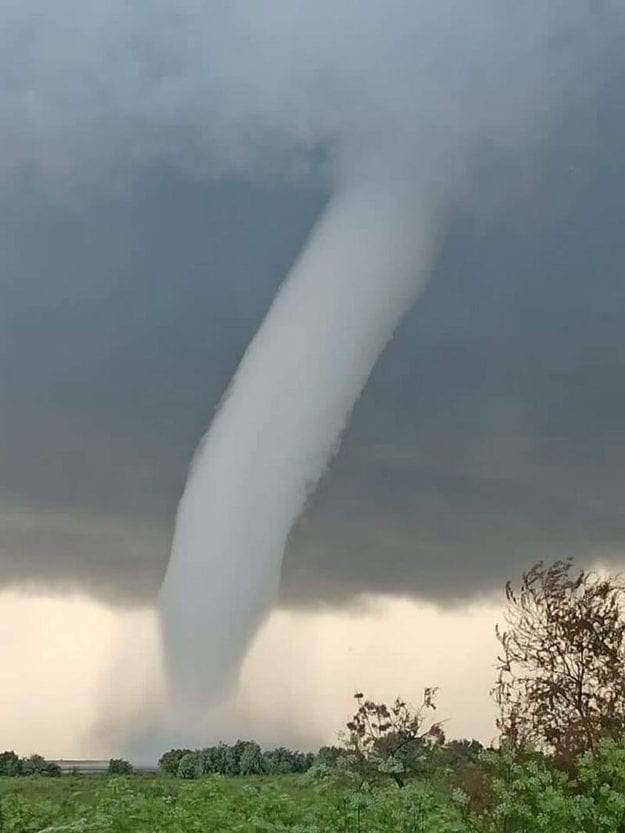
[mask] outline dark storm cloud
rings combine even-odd
[[[625,555],[625,239],[622,232],[625,215],[625,111],[614,92],[624,67],[613,63],[603,99],[596,101],[597,131],[591,150],[581,150],[574,135],[558,130],[544,156],[539,179],[521,200],[502,205],[483,223],[460,217],[451,235],[438,274],[377,367],[333,471],[314,500],[314,507],[293,532],[283,583],[284,600],[342,599],[368,589],[450,599],[496,587],[536,560],[572,556],[583,564],[598,560],[622,565]]]
[[[313,174],[320,157],[308,151],[332,136],[345,89],[326,107],[327,87],[302,110],[284,105],[276,140],[266,130],[283,70],[302,43],[284,47],[254,90],[254,119],[263,141],[232,144],[249,109],[234,78],[233,107],[209,110],[218,127],[208,132],[196,104],[215,93],[214,76],[189,73],[175,45],[195,5],[187,1],[178,17],[159,2],[147,33],[136,28],[146,15],[130,13],[126,41],[118,42],[119,19],[98,4],[79,15],[23,14],[18,4],[9,4],[12,48],[2,58],[9,93],[4,98],[0,259],[0,582],[76,586],[119,601],[150,600],[158,587],[167,559],[174,515],[191,455],[240,357],[327,198],[327,176]],[[476,183],[452,220],[438,273],[377,367],[335,463],[292,535],[283,571],[282,600],[289,605],[344,601],[364,590],[450,598],[490,588],[539,556],[620,557],[625,550],[625,522],[620,500],[625,491],[625,236],[625,116],[621,91],[625,80],[618,14],[604,48],[592,52],[590,77],[576,75],[536,140],[531,129],[529,163],[511,141],[503,150],[482,137]],[[232,173],[272,169],[283,151],[290,174],[271,186]],[[220,179],[208,180],[200,147],[218,145]],[[401,63],[373,75],[373,104]],[[120,187],[107,178],[118,156],[132,173]],[[604,37],[612,3],[591,5]],[[131,81],[121,72],[135,43],[141,44]],[[183,52],[198,61],[206,45],[199,36]],[[366,77],[380,56],[358,57]],[[100,51],[88,49],[98,25]],[[346,44],[351,55],[366,27]],[[402,123],[412,128],[418,102]],[[312,46],[299,67],[315,63]],[[299,143],[295,160],[289,154],[294,133]],[[61,28],[63,37],[45,39],[45,32]],[[73,155],[80,161],[80,177],[70,168]],[[510,109],[526,106],[511,93]],[[362,113],[355,105],[349,120],[358,122]]]
[[[46,579],[104,589],[109,595],[146,596],[157,588],[167,558],[175,509],[194,447],[276,289],[324,202],[320,189],[260,188],[232,182],[202,187],[169,172],[151,171],[130,192],[75,205],[46,204],[45,190],[16,191],[4,208],[0,326],[2,345],[0,357],[1,495],[0,553],[3,581]]]
[[[556,136],[544,159],[544,187],[531,186],[507,213],[494,212],[476,221],[466,211],[454,224],[438,274],[376,369],[335,465],[293,534],[284,569],[282,600],[288,604],[345,601],[358,592],[376,590],[447,598],[490,588],[538,557],[610,555],[617,559],[625,549],[625,336],[624,238],[625,164],[619,149],[625,125],[614,113],[594,156],[581,155]],[[149,598],[158,586],[167,557],[173,515],[194,446],[284,273],[323,203],[324,193],[309,188],[265,190],[231,182],[203,187],[153,171],[136,188],[132,199],[109,200],[78,211],[41,206],[34,212],[28,194],[15,204],[3,248],[2,490],[4,506],[1,538],[3,581],[48,579],[81,585],[115,599]],[[573,171],[562,186],[561,170]]]

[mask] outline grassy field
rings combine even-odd
[[[211,833],[219,831],[238,831],[242,833],[268,833],[272,831],[293,831],[297,833],[389,833],[466,833],[454,808],[441,805],[417,786],[401,790],[391,786],[375,790],[366,794],[336,785],[315,783],[304,776],[237,778],[210,777],[197,781],[187,782],[156,775],[126,777],[86,776],[66,776],[54,779],[42,778],[0,779],[0,832],[5,833],[149,833]]]
[[[0,833],[492,833],[625,833],[625,745],[604,739],[594,753],[577,758],[575,775],[569,776],[541,753],[506,748],[480,756],[480,760],[454,772],[434,768],[421,779],[406,779],[403,788],[381,771],[370,782],[351,770],[318,770],[312,774],[277,776],[226,777],[212,774],[191,781],[158,774],[120,776],[86,775],[54,777],[28,776],[0,778]]]

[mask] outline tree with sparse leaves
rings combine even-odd
[[[493,693],[499,709],[498,727],[504,740],[514,746],[531,745],[553,754],[559,762],[565,764],[584,752],[594,751],[602,738],[620,738],[625,730],[625,589],[619,577],[608,577],[582,570],[575,573],[571,560],[547,566],[540,562],[523,574],[519,591],[514,591],[510,583],[506,585],[506,629],[496,629],[502,651],[498,664],[498,678]]]
[[[429,687],[424,690],[423,703],[414,711],[406,702],[399,698],[390,706],[367,699],[360,692],[354,695],[358,705],[357,711],[347,725],[348,732],[347,747],[356,764],[371,769],[371,763],[378,772],[390,775],[399,786],[403,786],[405,774],[416,774],[422,767],[432,747],[444,743],[445,738],[441,722],[429,722],[429,713],[435,710],[437,689]]]

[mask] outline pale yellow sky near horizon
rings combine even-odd
[[[443,719],[449,737],[476,737],[488,743],[495,736],[494,707],[489,695],[497,652],[494,625],[501,620],[501,606],[488,602],[447,611],[405,599],[370,597],[351,610],[314,612],[275,610],[259,633],[243,666],[241,688],[229,729],[268,743],[313,746],[333,741],[353,710],[353,692],[359,688],[375,699],[389,700],[398,695],[417,705],[425,685],[440,686],[436,719]],[[141,710],[147,684],[145,663],[155,651],[156,629],[153,611],[119,612],[85,597],[55,598],[6,590],[0,594],[0,654],[3,670],[0,691],[0,748],[12,748],[23,755],[36,751],[52,758],[115,755],[119,750],[114,734],[102,730],[120,705],[121,732],[133,709]],[[198,746],[209,741],[198,737]]]

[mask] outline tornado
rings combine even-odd
[[[402,319],[421,293],[436,259],[439,221],[430,198],[425,199],[396,177],[370,179],[341,186],[332,197],[249,346],[213,420],[196,453],[178,510],[170,560],[160,594],[160,611],[169,697],[188,714],[233,696],[240,666],[250,641],[274,603],[279,585],[281,562],[291,528],[336,451],[351,412],[375,364]]]

